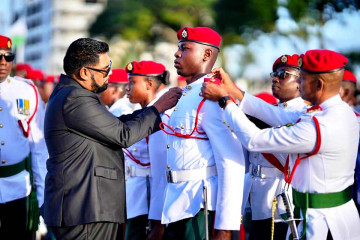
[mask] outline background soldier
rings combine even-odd
[[[39,209],[42,205],[44,201],[44,183],[46,172],[46,161],[48,155],[43,133],[44,119],[44,107],[37,89],[32,82],[18,77],[10,77],[12,62],[15,56],[11,51],[12,41],[8,37],[0,36],[0,143],[0,235],[0,239],[34,239],[39,221]]]

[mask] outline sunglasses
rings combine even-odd
[[[90,69],[96,71],[105,73],[104,78],[108,76],[111,70],[112,65],[112,61],[110,59],[110,62],[107,68],[107,70],[99,69],[90,67],[86,67],[84,68]]]
[[[4,56],[4,59],[5,57],[6,62],[12,62],[14,60],[15,56],[15,54],[13,53],[7,53],[3,54],[0,54],[0,62]]]
[[[270,73],[270,77],[273,78],[285,79],[286,78],[286,74],[292,75],[298,77],[299,77],[299,75],[283,70],[278,70],[280,71],[272,72]]]

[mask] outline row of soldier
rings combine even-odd
[[[175,55],[174,65],[179,75],[185,77],[187,85],[182,89],[168,89],[169,73],[162,64],[151,61],[131,62],[124,69],[112,69],[107,44],[90,39],[79,39],[71,44],[64,59],[64,72],[50,99],[45,119],[45,137],[49,153],[46,186],[39,184],[44,178],[44,156],[31,149],[34,178],[41,208],[45,191],[44,213],[45,221],[58,239],[76,239],[87,236],[93,239],[116,239],[119,235],[119,223],[127,218],[125,239],[204,239],[210,235],[212,239],[230,239],[231,230],[239,230],[242,216],[245,224],[246,209],[251,209],[250,239],[285,239],[287,235],[313,239],[355,239],[359,237],[359,216],[351,196],[359,135],[359,129],[355,113],[342,100],[354,94],[356,79],[350,72],[343,74],[347,59],[338,53],[327,50],[311,50],[302,55],[282,55],[274,63],[271,74],[273,95],[280,101],[276,107],[238,89],[222,69],[212,70],[220,48],[221,38],[215,31],[204,27],[192,28],[186,27],[178,31],[179,48]],[[18,142],[31,147],[38,145],[44,149],[44,139],[36,134],[36,129],[42,129],[44,111],[36,108],[38,104],[36,89],[31,82],[9,77],[1,67],[1,101],[13,103],[8,108],[20,122],[12,127],[21,129],[22,133],[9,149],[1,148],[2,158],[11,160],[3,162],[0,170],[26,159],[30,149],[14,144]],[[28,180],[21,194],[5,199],[3,192],[21,191],[12,188],[7,178],[29,179],[29,175],[23,172],[25,166],[10,169],[11,175],[2,170],[0,178],[2,188],[0,206],[8,210],[0,211],[0,236],[7,233],[5,217],[15,208],[10,204],[13,200],[24,199],[16,208],[25,204],[31,188]],[[1,44],[1,65],[10,66],[11,40],[5,37]],[[22,84],[33,97],[5,90],[6,83]],[[108,116],[95,93],[100,93],[103,101],[117,118]],[[125,91],[130,102],[140,104],[141,108],[130,115],[133,106],[124,103]],[[284,198],[294,199],[295,208],[287,212]],[[10,156],[10,150],[18,151],[19,157]],[[160,115],[150,120],[150,110]],[[297,230],[294,219],[302,218]],[[121,148],[125,154],[125,166],[122,165],[122,153]],[[77,91],[79,86],[90,93]],[[8,143],[14,139],[5,139]],[[295,217],[291,214],[295,209]]]

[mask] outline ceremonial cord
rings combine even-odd
[[[275,225],[275,212],[277,203],[277,199],[275,195],[272,203],[272,217],[271,232],[271,240],[275,239],[274,238],[274,229],[275,231],[274,227],[275,229],[274,223]]]

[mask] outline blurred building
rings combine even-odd
[[[27,28],[27,32],[24,55],[24,61],[31,64],[35,68],[41,69],[48,74],[58,74],[63,72],[62,64],[65,53],[70,43],[79,38],[89,36],[88,29],[90,25],[103,10],[108,0],[24,0],[23,16],[25,16]]]

